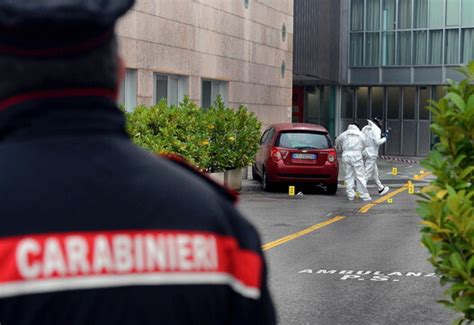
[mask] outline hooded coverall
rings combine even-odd
[[[373,179],[379,191],[383,191],[384,187],[380,180],[378,171],[377,162],[379,147],[386,142],[386,138],[381,136],[381,131],[379,127],[372,121],[368,119],[368,124],[361,130],[367,138],[367,146],[363,153],[365,160],[365,165],[367,180]]]
[[[342,165],[345,173],[346,191],[348,199],[353,200],[355,196],[354,185],[354,179],[357,184],[357,190],[360,194],[360,198],[364,200],[371,200],[370,196],[367,190],[366,183],[366,175],[363,158],[362,154],[366,147],[366,136],[361,132],[357,126],[351,124],[346,131],[339,135],[336,140],[336,146],[340,151],[342,148]]]

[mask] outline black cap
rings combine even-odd
[[[59,55],[63,53],[86,50],[98,46],[112,37],[114,25],[118,18],[133,6],[135,0],[0,0],[0,55],[43,57]]]
[[[4,27],[9,27],[14,28],[29,25],[34,25],[38,26],[43,24],[50,25],[85,25],[110,26],[114,24],[119,17],[132,7],[134,0],[0,0],[0,25]]]

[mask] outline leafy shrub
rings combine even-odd
[[[135,143],[145,149],[157,154],[177,154],[187,159],[190,163],[204,170],[209,163],[209,134],[206,122],[203,118],[203,113],[198,106],[186,97],[177,107],[169,106],[163,101],[153,107],[139,106],[132,112],[127,114],[127,127],[130,135]]]
[[[441,276],[441,285],[450,285],[445,294],[450,298],[439,302],[458,312],[463,313],[463,317],[454,322],[458,324],[474,320],[474,188],[474,83],[474,61],[461,71],[468,77],[460,83],[450,81],[446,96],[437,102],[432,101],[430,107],[433,118],[432,131],[439,137],[439,142],[422,165],[433,172],[436,178],[430,185],[422,190],[423,199],[419,203],[418,211],[423,220],[422,241],[431,254],[430,261]]]
[[[210,138],[211,145],[210,150],[210,163],[208,167],[211,170],[217,171],[244,167],[251,164],[258,149],[258,142],[260,135],[261,124],[257,119],[254,114],[248,111],[245,107],[241,106],[236,111],[226,108],[221,98],[219,96],[215,105],[209,108],[208,113],[209,124],[213,126],[211,131]]]
[[[219,171],[247,166],[252,163],[257,150],[261,124],[254,115],[242,106],[237,110],[227,108],[219,96],[215,105],[206,110],[200,108],[186,97],[178,106],[168,106],[164,100],[152,107],[139,106],[132,113],[126,113],[128,132],[135,143],[145,149],[158,154],[177,154],[183,157],[192,164],[203,170],[212,171]]]

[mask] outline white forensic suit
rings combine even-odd
[[[389,187],[385,187],[381,182],[379,178],[379,174],[377,165],[377,161],[379,149],[380,145],[384,144],[388,140],[384,137],[381,137],[381,131],[379,127],[372,121],[368,119],[368,124],[362,130],[367,139],[367,146],[363,153],[365,160],[365,167],[367,178],[367,182],[371,179],[373,179],[378,189],[379,194],[381,195],[385,194],[389,191]]]
[[[358,191],[361,199],[365,201],[371,200],[370,196],[367,190],[366,182],[366,175],[362,153],[366,148],[366,137],[359,129],[356,125],[351,124],[346,131],[339,135],[336,140],[336,148],[342,151],[342,166],[344,170],[347,196],[349,200],[354,200],[355,196],[354,185],[354,181],[356,182]]]

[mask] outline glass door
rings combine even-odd
[[[401,87],[387,87],[387,99],[386,112],[385,116],[387,117],[386,122],[386,126],[389,131],[389,137],[386,143],[386,154],[393,155],[400,155],[401,149],[401,115],[400,111],[401,101]]]

